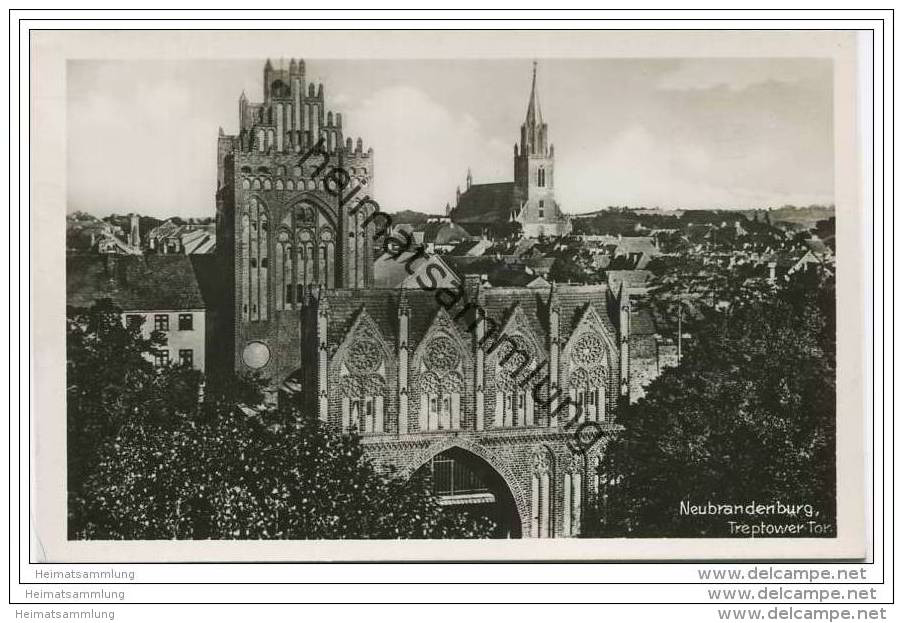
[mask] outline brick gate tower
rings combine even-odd
[[[338,193],[328,191],[324,171],[339,167],[349,175],[351,187],[360,186],[359,199],[374,193],[373,149],[364,150],[361,139],[344,138],[342,114],[327,111],[323,86],[307,82],[304,60],[293,59],[276,67],[268,59],[263,70],[263,103],[250,102],[243,91],[238,101],[238,133],[228,136],[221,130],[218,141],[217,214],[217,248],[229,298],[222,305],[229,317],[221,323],[231,331],[231,348],[224,355],[233,370],[241,372],[255,371],[277,381],[299,367],[299,310],[303,297],[319,289],[368,287],[372,282],[371,236],[365,234],[364,213],[350,214],[353,204],[342,205]]]

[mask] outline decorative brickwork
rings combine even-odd
[[[471,282],[467,301],[444,309],[435,293],[418,290],[323,290],[303,304],[302,335],[318,335],[325,340],[320,359],[315,348],[301,349],[315,374],[309,378],[305,390],[312,408],[317,408],[319,392],[325,391],[325,420],[337,427],[353,425],[346,412],[354,393],[383,396],[383,424],[362,432],[367,453],[380,469],[411,474],[443,451],[456,448],[486,462],[506,483],[517,510],[520,535],[540,538],[578,535],[583,503],[593,495],[596,481],[593,473],[603,440],[581,453],[575,453],[574,427],[566,410],[551,418],[554,405],[548,395],[567,396],[570,387],[603,390],[607,416],[598,420],[598,431],[612,431],[621,369],[618,320],[620,305],[604,286],[557,286],[545,294],[525,288],[482,288]],[[500,389],[531,393],[542,398],[534,401],[532,418],[508,424],[496,418],[496,395]],[[361,374],[374,384],[367,390],[347,379]],[[549,357],[560,349],[562,357],[555,373]],[[479,417],[480,395],[484,396],[482,422]],[[614,322],[606,310],[616,313]]]
[[[220,135],[218,146],[217,247],[229,288],[227,320],[219,330],[233,343],[231,367],[240,372],[257,371],[331,427],[358,430],[369,456],[380,469],[409,475],[443,461],[473,461],[474,473],[492,471],[492,485],[503,485],[467,503],[509,504],[513,524],[508,536],[565,537],[579,535],[582,507],[596,488],[595,470],[606,433],[614,430],[617,403],[653,375],[645,360],[647,342],[632,344],[629,332],[630,301],[605,286],[554,286],[547,292],[532,288],[482,288],[478,278],[453,287],[374,289],[372,251],[375,225],[366,223],[374,208],[361,200],[373,193],[373,152],[343,137],[341,116],[325,111],[323,89],[306,83],[304,61],[292,61],[287,68],[264,67],[264,103],[250,103],[243,93],[239,102],[240,130],[235,136]],[[554,155],[540,111],[535,83],[515,160],[516,204],[505,218],[520,218],[525,225],[554,226],[547,234],[564,233],[554,194]],[[604,437],[575,453],[575,428],[580,423],[592,423]],[[330,187],[329,170],[339,166],[352,180],[344,193]],[[569,400],[585,406],[581,421],[573,421]],[[631,348],[641,357],[634,363]]]
[[[364,223],[374,209],[370,202],[352,214],[352,209],[374,192],[373,149],[364,151],[362,141],[343,137],[342,115],[327,111],[322,85],[308,84],[304,61],[292,59],[287,67],[274,67],[268,60],[264,68],[264,102],[252,104],[242,92],[239,102],[239,132],[233,136],[220,133],[218,144],[217,245],[222,270],[231,286],[231,318],[223,322],[235,345],[231,365],[238,372],[250,371],[240,354],[252,343],[264,343],[274,355],[257,372],[269,378],[283,378],[297,369],[300,319],[299,306],[312,289],[341,287],[364,288],[372,284],[372,242],[374,225]],[[340,168],[350,181],[343,191],[329,173]]]

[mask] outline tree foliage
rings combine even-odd
[[[679,366],[666,371],[647,387],[645,398],[625,408],[618,419],[623,429],[608,441],[601,471],[602,493],[585,524],[588,536],[682,537],[729,536],[728,516],[681,514],[680,504],[739,504],[756,503],[812,504],[820,521],[833,527],[821,536],[832,536],[835,517],[835,305],[833,282],[815,273],[800,276],[778,290],[739,299],[728,308],[704,308],[693,345],[687,348]],[[801,521],[794,517],[765,517],[770,524]]]
[[[492,526],[442,511],[430,490],[430,483],[422,478],[382,477],[364,457],[362,447],[356,435],[343,435],[290,408],[247,414],[238,408],[226,412],[213,407],[196,420],[187,420],[168,427],[125,426],[103,451],[96,469],[89,477],[77,511],[83,518],[84,537],[110,539],[267,539],[434,538],[489,536]]]
[[[172,366],[157,370],[147,358],[162,341],[160,334],[146,340],[137,327],[123,325],[121,311],[104,301],[87,310],[68,310],[68,381],[69,537],[75,539],[237,539],[456,538],[489,536],[495,527],[488,522],[443,510],[425,478],[381,473],[366,459],[359,437],[330,429],[291,406],[266,408],[262,403],[262,378],[239,379],[207,386],[200,402],[201,375],[194,370]]]
[[[108,300],[101,300],[89,309],[67,309],[67,464],[70,490],[76,488],[96,460],[98,450],[126,424],[161,425],[172,420],[185,417],[196,409],[198,392],[202,381],[202,375],[194,369],[172,365],[157,370],[152,362],[153,352],[164,343],[163,334],[155,332],[144,338],[140,325],[122,323],[122,312]]]

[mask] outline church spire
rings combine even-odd
[[[525,124],[528,126],[542,125],[542,118],[536,86],[537,63],[534,59],[533,64],[533,68],[531,92],[527,112]]]
[[[520,155],[539,156],[547,156],[547,127],[543,121],[540,109],[539,100],[536,83],[537,67],[537,62],[533,61],[533,68],[532,83],[526,118],[521,127]]]

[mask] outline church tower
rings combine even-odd
[[[525,121],[521,126],[520,145],[515,144],[514,153],[514,196],[519,205],[515,207],[515,218],[523,224],[524,234],[529,237],[536,237],[544,235],[555,236],[564,234],[564,223],[554,196],[554,146],[548,143],[548,127],[542,117],[536,81],[537,73],[537,65],[534,60],[532,83]]]

